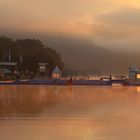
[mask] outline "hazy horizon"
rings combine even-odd
[[[61,53],[64,60],[67,64],[72,63],[76,63],[72,61],[75,59],[82,65],[83,60],[78,60],[78,58],[71,59],[71,54],[76,53],[80,59],[83,55],[87,56],[90,52],[90,56],[92,56],[91,50],[93,50],[93,56],[95,47],[100,47],[107,51],[113,51],[110,60],[113,57],[118,57],[123,54],[127,55],[126,60],[120,67],[122,67],[126,62],[140,65],[138,59],[132,58],[134,57],[139,58],[140,44],[139,38],[140,32],[140,16],[139,18],[140,10],[140,1],[136,0],[130,1],[132,0],[70,0],[72,1],[64,0],[42,0],[38,1],[30,0],[26,0],[22,1],[16,0],[8,1],[10,0],[0,0],[0,16],[1,20],[0,29],[0,35],[9,37],[14,38],[35,38],[39,39],[46,45],[56,49],[60,53]],[[92,63],[83,67],[89,69]],[[106,58],[102,50],[103,57],[100,58]],[[113,55],[114,53],[118,52],[117,56]],[[113,65],[114,61],[107,65]],[[120,59],[116,62],[118,63],[122,60]],[[125,67],[125,70],[128,66],[128,63]],[[130,55],[131,51],[134,54]],[[127,62],[132,59],[134,59],[130,62]],[[90,60],[89,58],[85,63]]]
[[[10,0],[0,0],[0,14],[1,22],[0,26],[1,34],[7,35],[7,32],[12,33],[18,33],[18,35],[24,33],[29,34],[27,33],[44,34],[49,34],[53,35],[57,34],[64,35],[81,38],[84,38],[103,47],[108,48],[133,50],[138,49],[140,44],[139,40],[140,20],[139,13],[140,15],[140,2],[137,0],[101,0],[73,0],[69,1],[65,0],[40,0],[42,1],[26,0],[22,1],[16,0],[8,1]]]

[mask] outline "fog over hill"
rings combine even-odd
[[[46,46],[49,46],[55,49],[60,53],[65,64],[65,69],[70,69],[82,71],[94,71],[99,70],[101,74],[127,74],[129,66],[132,65],[140,66],[140,53],[138,52],[131,52],[125,51],[121,52],[121,50],[116,51],[112,49],[112,50],[107,49],[102,46],[99,47],[97,44],[93,44],[93,43],[85,39],[81,39],[76,37],[72,37],[60,35],[54,34],[56,35],[48,34],[43,35],[35,34],[23,34],[25,33],[19,35],[12,34],[8,34],[8,36],[15,38],[37,38],[41,40]]]
[[[65,68],[76,69],[74,70],[91,71],[98,70],[103,74],[111,74],[109,73],[118,74],[127,74],[129,66],[132,65],[140,66],[140,53],[132,52],[127,51],[127,50],[122,52],[121,50],[115,51],[117,50],[111,50],[98,46],[97,45],[92,43],[85,39],[81,39],[64,36],[46,36],[46,39],[44,38],[41,39],[46,40],[47,40],[46,44],[47,43],[51,45],[51,47],[54,47],[62,56],[63,61],[64,59],[65,64]]]

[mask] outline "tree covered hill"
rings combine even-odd
[[[0,61],[3,62],[8,62],[8,61],[12,62],[16,62],[19,64],[18,67],[22,62],[22,70],[27,70],[35,72],[38,68],[38,63],[47,63],[47,66],[50,71],[57,65],[58,65],[60,69],[63,69],[64,64],[62,61],[60,54],[56,52],[56,50],[49,47],[46,47],[40,40],[32,39],[21,39],[13,40],[10,38],[4,37],[0,37]]]

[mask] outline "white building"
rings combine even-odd
[[[61,77],[61,72],[59,68],[58,67],[57,65],[52,72],[52,78],[55,79],[60,79]]]
[[[39,67],[39,75],[43,75],[43,77],[46,73],[47,69],[47,63],[38,63]]]
[[[134,83],[140,83],[140,69],[136,68],[135,66],[131,66],[129,69],[129,82],[133,84]]]

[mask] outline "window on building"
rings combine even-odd
[[[137,74],[137,79],[140,79],[140,74]]]

